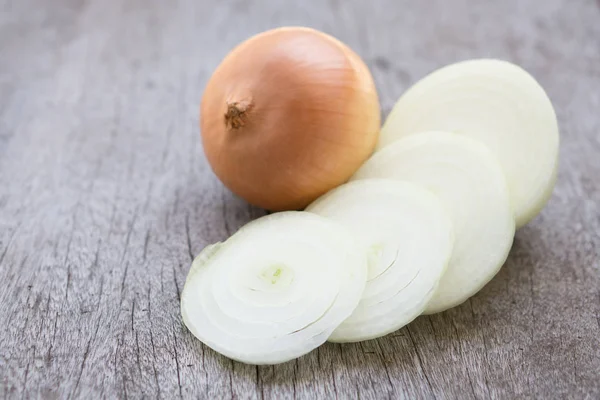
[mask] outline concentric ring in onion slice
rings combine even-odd
[[[454,230],[454,247],[448,267],[441,280],[437,290],[424,313],[436,313],[460,304],[479,291],[498,271],[506,260],[514,238],[515,225],[506,182],[500,165],[487,147],[474,139],[447,132],[424,132],[403,138],[377,152],[358,170],[353,179],[388,178],[412,182],[430,190],[439,197],[451,216]]]
[[[375,179],[356,181],[340,186],[314,202],[306,210],[332,219],[344,225],[364,241],[370,250],[368,279],[361,301],[350,317],[335,330],[329,340],[336,342],[352,342],[380,337],[399,329],[421,314],[434,293],[450,259],[453,243],[452,223],[450,217],[437,197],[427,190],[413,183],[391,180]]]
[[[365,249],[340,225],[323,217],[307,212],[283,212],[265,216],[246,225],[225,242],[207,247],[193,262],[181,298],[181,310],[184,323],[197,338],[216,351],[232,359],[251,364],[278,364],[306,354],[326,341],[335,328],[352,313],[359,301],[366,282],[367,260]]]

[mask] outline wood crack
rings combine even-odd
[[[232,375],[234,368],[234,361],[230,359],[230,362],[228,370],[229,380],[230,392],[232,395],[233,397],[234,391],[234,387]]]
[[[335,395],[336,400],[339,398],[338,395],[338,391],[336,379],[335,380],[334,368],[331,368],[331,372],[330,373]]]
[[[255,379],[256,389],[258,393],[262,393],[262,389],[260,385],[259,376],[260,378],[259,371],[259,366],[257,365],[255,365]],[[204,350],[204,346],[203,344],[203,348]],[[261,398],[263,397],[262,395]],[[203,353],[204,355],[204,352]]]
[[[79,387],[83,372],[85,368],[88,357],[89,356],[91,343],[95,341],[100,325],[100,317],[98,320],[93,336],[88,340],[81,364],[78,376],[73,391],[69,397],[74,396],[77,391],[78,387]]]
[[[143,258],[143,263],[145,263],[147,259],[148,246],[150,238],[150,234],[151,230],[149,228],[146,233],[145,240],[144,239],[143,255],[142,260]]]
[[[599,331],[600,331],[600,290],[598,293],[598,301],[597,305],[598,309],[596,316],[596,320]],[[599,1],[600,3],[600,0],[598,0]]]
[[[31,359],[28,358],[26,366],[25,374],[24,375],[24,379],[22,391],[22,398],[25,398],[27,391],[27,384],[29,375],[29,371],[31,362]],[[31,358],[35,359],[35,355],[36,347],[34,344],[33,349],[33,357]]]
[[[98,299],[95,308],[96,313],[100,308],[103,293],[104,285],[104,276],[101,276],[100,280],[99,289]]]
[[[138,336],[138,331],[135,331],[135,335],[136,353],[136,358],[138,369],[140,376],[141,377],[143,376],[141,367],[140,354],[140,350]]]
[[[166,141],[165,145],[163,146],[163,150],[161,158],[160,166],[161,166],[160,170],[164,170],[164,168],[170,146],[171,138],[174,130],[173,128],[173,124],[171,123],[168,128],[167,130]]]
[[[175,264],[171,264],[173,265],[173,280],[175,285],[176,291],[176,296],[179,302],[181,301],[180,296],[180,290],[179,285],[177,279],[177,275],[175,267]],[[180,267],[181,269],[181,264]]]
[[[531,306],[531,327],[530,331],[531,339],[531,343],[533,346],[534,341],[535,319],[535,307],[534,286],[532,267],[533,269],[532,265],[529,269],[529,282],[530,286]]]
[[[11,234],[6,245],[2,254],[1,256],[0,254],[0,264],[1,266],[10,246],[15,235],[20,226],[19,224]]]
[[[439,351],[441,351],[441,348],[437,338],[437,333],[432,320],[431,315],[426,315],[427,319],[432,329],[432,331],[434,335],[434,339],[436,346]],[[408,327],[407,330],[408,332]]]
[[[27,297],[25,302],[25,306],[27,309],[24,324],[22,330],[24,331],[26,330],[29,323],[30,312],[29,311],[29,301],[30,299],[32,286],[29,286],[28,288],[28,292]]]
[[[185,221],[185,225],[187,241],[187,246],[188,254],[190,258],[190,261],[193,261],[194,259],[192,248],[190,233],[189,224],[189,214],[186,214]]]
[[[390,394],[394,392],[394,388],[384,356],[384,353],[380,343],[380,338],[376,338],[375,341],[379,349],[378,355],[385,372],[389,384],[390,390]]]
[[[120,303],[122,306],[124,299],[124,295],[125,291],[127,274],[128,274],[129,262],[126,262],[124,270],[123,277],[121,282],[120,297]]]
[[[459,347],[456,351],[461,355],[461,359],[465,360],[464,359],[464,356],[465,352],[460,341],[459,341],[461,337],[456,326],[455,320],[453,318],[451,321],[451,325],[453,329],[456,336],[456,340]],[[470,388],[474,398],[478,398],[474,388],[470,371],[466,367],[465,369],[466,374],[469,384]],[[467,365],[465,362],[465,366]]]
[[[173,326],[173,331],[174,347],[173,345],[175,362],[176,364],[177,378],[179,394],[179,398],[183,398],[180,371],[180,365],[178,357],[177,345],[176,332],[175,326]]]
[[[436,398],[435,394],[428,375],[424,367],[424,365],[413,337],[409,327],[407,325],[406,329],[408,334],[408,336],[413,346],[420,368],[423,373],[429,389],[434,399]]]
[[[134,297],[132,301],[131,314],[131,330],[133,333],[134,329],[134,320],[135,304],[135,299]]]
[[[69,264],[67,264],[67,280],[65,290],[65,301],[67,301],[69,296],[69,291],[71,284],[72,273],[71,270],[71,265]]]
[[[92,264],[92,272],[95,272],[95,270],[98,266],[99,258],[99,253],[101,248],[102,242],[102,241],[99,237],[98,241],[97,248],[95,253],[94,260]]]
[[[297,391],[296,387],[297,381],[298,359],[299,358],[296,358],[293,370],[292,382],[293,388],[293,399],[296,399],[297,395]]]
[[[0,264],[1,266],[3,262],[6,255],[7,254],[10,243],[10,240],[9,242],[5,248],[3,252],[0,256]]]
[[[135,223],[138,216],[138,207],[136,207],[134,213],[131,224],[130,225],[126,236],[125,243],[123,251],[120,262],[121,265],[127,253],[127,251],[129,247],[130,242],[131,234],[134,228]]]
[[[316,352],[317,350],[317,360],[319,368],[320,369],[322,369],[321,360],[321,356],[320,347],[317,347]]]
[[[221,191],[221,210],[224,227],[227,237],[231,236],[231,228],[230,228],[227,216],[226,201],[225,195],[225,191],[224,187]]]
[[[152,349],[153,361],[152,365],[155,381],[157,388],[157,398],[161,398],[160,387],[156,366],[157,361],[156,356],[156,348],[154,342],[152,330],[152,328],[151,327],[149,331],[150,335],[150,340]]]
[[[54,326],[52,336],[46,357],[46,365],[50,367],[52,360],[52,350],[55,342],[56,336],[57,327],[58,319],[58,312],[57,310],[54,320]]]
[[[486,341],[486,338],[483,330],[479,324],[476,325],[478,329],[481,334],[482,342],[484,349],[484,357],[486,364],[486,368],[490,368],[490,363],[488,354],[489,352]],[[487,370],[483,372],[484,382],[488,398],[492,398],[492,395],[489,386],[487,374]],[[472,302],[472,298],[469,298],[469,303],[474,324],[476,318],[476,314],[475,314]]]

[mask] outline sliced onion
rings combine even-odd
[[[429,314],[445,310],[463,302],[482,288],[497,272],[505,261],[513,241],[515,226],[506,183],[501,168],[491,152],[482,144],[470,138],[447,132],[427,132],[403,138],[379,151],[358,171],[353,179],[390,178],[411,181],[433,191],[444,203],[452,218],[455,238],[454,249],[447,269],[434,296],[424,312]]]
[[[274,364],[287,361],[307,353],[326,341],[336,327],[350,315],[360,300],[366,282],[367,260],[365,249],[340,225],[323,217],[305,212],[284,212],[263,217],[245,226],[225,242],[207,247],[193,262],[181,298],[182,319],[193,334],[211,348],[235,360],[253,364]]]
[[[412,183],[381,179],[374,179],[348,183],[330,192],[310,205],[306,210],[332,219],[342,224],[361,239],[370,251],[367,284],[360,303],[349,318],[344,321],[333,333],[329,340],[336,342],[351,342],[376,338],[394,331],[407,324],[422,313],[433,295],[450,257],[453,243],[451,219],[438,198],[428,191]]]
[[[462,62],[448,66],[434,72],[417,83],[399,99],[383,126],[378,147],[384,147],[404,136],[430,130],[450,131],[481,140],[492,150],[503,168],[507,181],[518,227],[523,226],[538,214],[549,199],[555,183],[557,170],[559,137],[557,120],[552,104],[543,89],[531,75],[517,65],[497,60],[483,59]]]

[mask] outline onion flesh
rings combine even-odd
[[[503,168],[508,184],[517,227],[523,226],[537,215],[548,201],[555,183],[558,165],[559,130],[554,109],[544,90],[532,76],[521,68],[508,62],[490,59],[481,59],[461,62],[439,69],[413,85],[397,102],[382,128],[378,148],[382,148],[405,136],[431,130],[451,131],[482,141],[492,150]]]
[[[360,302],[350,317],[343,322],[330,336],[329,341],[338,342],[353,342],[380,337],[399,329],[421,314],[434,293],[450,258],[453,243],[452,224],[449,216],[438,198],[425,189],[412,183],[381,179],[374,179],[351,182],[333,190],[310,205],[306,210],[335,220],[345,226],[365,243],[369,251],[369,270],[366,287]]]
[[[352,313],[359,301],[366,282],[367,264],[365,249],[340,225],[323,217],[307,212],[283,212],[262,217],[248,224],[226,241],[206,248],[193,262],[181,298],[181,311],[184,323],[195,336],[211,348],[233,359],[250,364],[278,364],[303,355],[325,342],[335,328]]]
[[[515,226],[506,182],[500,166],[491,152],[482,144],[474,139],[447,132],[427,132],[403,138],[377,152],[356,174],[353,179],[388,178],[410,181],[423,186],[438,195],[451,215],[454,229],[454,249],[448,266],[432,299],[425,310],[427,314],[436,313],[460,304],[480,290],[497,272],[505,261],[513,241]]]

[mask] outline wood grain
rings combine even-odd
[[[270,398],[394,398],[427,399],[600,398],[600,6],[593,0],[502,1],[340,1],[318,2],[159,0],[0,0],[0,355],[0,396],[4,398]],[[497,57],[514,61],[532,72],[546,88],[558,112],[562,135],[560,172],[555,194],[541,216],[518,233],[511,255],[498,276],[470,301],[445,313],[417,319],[407,327],[380,339],[352,345],[328,344],[295,361],[276,366],[256,367],[232,362],[202,345],[183,327],[179,313],[179,297],[191,259],[207,244],[225,238],[245,222],[264,214],[227,192],[212,174],[199,146],[198,107],[204,85],[217,64],[234,45],[256,32],[280,25],[308,25],[332,33],[353,47],[373,69],[385,114],[409,84],[443,64],[474,57]]]

